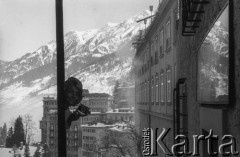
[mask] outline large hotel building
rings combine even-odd
[[[67,142],[66,140],[67,150],[67,157],[77,157],[81,156],[86,157],[96,157],[103,153],[107,157],[106,150],[101,149],[102,145],[100,141],[104,138],[106,132],[110,127],[114,127],[116,125],[108,125],[103,123],[109,123],[113,124],[116,122],[134,122],[134,113],[132,109],[128,108],[116,108],[112,109],[113,105],[113,98],[109,95],[105,93],[90,93],[86,90],[84,90],[84,97],[81,103],[91,108],[91,113],[89,116],[83,117],[76,121],[73,121],[70,128],[69,128],[66,133]],[[40,122],[41,136],[41,143],[47,145],[49,150],[48,154],[52,157],[58,157],[58,147],[57,112],[57,100],[53,97],[43,97],[43,116]]]
[[[161,0],[153,18],[145,19],[151,22],[150,26],[142,32],[136,42],[136,54],[134,60],[135,73],[136,119],[140,133],[145,128],[158,129],[158,135],[165,128],[172,128],[163,140],[168,148],[178,141],[173,139],[178,135],[185,135],[189,140],[189,150],[193,152],[193,135],[203,135],[208,136],[212,132],[220,138],[213,143],[212,152],[217,152],[217,156],[221,155],[218,148],[224,141],[221,140],[224,135],[233,135],[238,149],[240,145],[240,120],[239,116],[240,108],[240,80],[239,76],[240,66],[240,55],[239,51],[240,35],[240,14],[239,10],[240,6],[240,2],[236,0]],[[210,156],[207,146],[207,141],[204,140],[199,143],[199,156],[204,157]],[[167,156],[160,147],[156,146],[160,149],[154,152],[156,156]]]

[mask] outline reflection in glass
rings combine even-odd
[[[229,60],[229,46],[228,48],[229,43],[228,22],[228,6],[215,23],[211,29],[203,43],[200,48],[198,56],[198,101],[228,101],[228,74],[229,66],[228,68]]]
[[[56,97],[57,93],[56,88],[56,43],[55,39],[56,35],[55,26],[55,0],[45,0],[41,1],[35,0],[23,0],[19,1],[1,1],[0,10],[0,28],[1,34],[0,45],[0,127],[6,124],[7,131],[14,133],[8,135],[8,139],[0,137],[0,145],[6,148],[0,150],[0,156],[17,156],[16,152],[21,152],[20,156],[24,156],[24,149],[18,149],[21,144],[24,148],[28,143],[30,146],[30,152],[29,156],[33,156],[35,153],[44,156],[48,155],[54,157],[55,153],[52,148],[58,147],[55,139],[57,136],[57,123],[56,112],[57,106]],[[8,152],[12,150],[13,147],[15,151],[10,154],[8,153],[4,155],[4,151]]]

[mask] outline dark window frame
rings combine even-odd
[[[228,94],[228,101],[207,101],[199,100],[198,91],[199,86],[198,82],[199,80],[198,76],[199,66],[199,62],[197,59],[196,70],[197,68],[196,73],[197,78],[196,89],[196,102],[198,102],[201,106],[215,108],[221,108],[225,106],[229,105],[232,98],[230,96],[230,92],[232,92],[232,87],[230,87],[231,83],[230,84],[231,79],[228,79]],[[209,33],[213,27],[214,25],[225,10],[228,6],[228,18],[229,22],[231,20],[230,15],[231,11],[230,10],[230,6],[229,1],[222,10],[215,19],[215,20],[212,24],[209,29],[198,48],[197,49],[197,58],[198,58],[200,50],[201,47],[207,37]],[[231,44],[234,42],[230,42],[232,37],[231,33],[230,22],[229,23],[229,31],[228,29],[229,35],[229,39],[228,37],[229,42],[229,47],[228,51],[229,57],[229,69],[228,78],[231,74],[230,66],[233,64],[230,60],[231,55],[232,56],[230,52],[234,50],[231,50]],[[234,94],[233,95],[234,97]]]

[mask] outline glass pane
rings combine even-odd
[[[79,126],[77,130],[79,136],[75,137],[68,137],[69,142],[67,146],[67,156],[82,156],[87,157],[96,156],[138,156],[136,152],[131,152],[135,149],[125,151],[125,155],[121,154],[114,149],[109,147],[113,145],[119,147],[120,143],[115,142],[125,142],[120,145],[127,147],[131,142],[125,143],[126,137],[120,132],[113,132],[114,128],[120,128],[119,123],[123,126],[134,121],[134,116],[135,92],[132,61],[135,54],[135,50],[132,44],[135,40],[139,31],[145,32],[144,30],[150,23],[150,17],[145,27],[144,22],[135,22],[151,15],[151,11],[144,11],[153,3],[156,10],[159,1],[150,2],[144,1],[140,2],[136,0],[131,1],[127,0],[99,0],[95,1],[83,0],[80,1],[76,0],[69,1],[65,0],[63,5],[64,9],[64,26],[65,56],[65,78],[74,77],[78,79],[82,82],[84,90],[89,91],[85,94],[81,103],[91,108],[92,114],[85,117],[81,117],[77,120],[73,122],[68,132],[70,133],[74,131],[72,127],[74,123]],[[149,97],[147,93],[154,92],[155,88],[154,79],[147,82],[138,82],[138,96],[136,100],[142,103],[148,100],[154,103],[154,97]],[[142,64],[139,74],[143,75],[145,69]],[[157,45],[151,44],[149,47],[155,50]],[[155,51],[152,55],[152,63],[155,56]],[[144,54],[140,60],[144,61]],[[156,52],[156,57],[159,55]]]
[[[228,6],[224,11],[215,23],[201,46],[199,51],[198,64],[198,101],[228,101],[228,78],[229,50],[228,45],[229,41],[228,24]]]
[[[47,138],[57,137],[56,126],[56,97],[57,93],[56,88],[56,44],[55,39],[56,35],[55,26],[55,0],[22,0],[20,1],[12,0],[0,2],[0,27],[1,35],[0,44],[1,42],[0,61],[0,128],[6,123],[7,127],[7,138],[0,139],[0,145],[5,145],[9,151],[7,155],[4,154],[4,149],[0,149],[0,156],[8,156],[20,153],[22,157],[24,152],[19,150],[19,145],[21,148],[21,141],[24,145],[29,143],[31,145],[30,150],[30,156],[34,155],[36,147],[46,143],[44,147],[44,153],[54,153],[50,151],[50,147],[57,147],[55,139],[47,140]],[[19,135],[21,138],[17,139],[15,138]],[[11,142],[11,138],[15,141],[16,142]]]

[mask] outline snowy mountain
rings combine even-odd
[[[83,31],[70,31],[64,35],[65,51],[65,67],[66,79],[70,76],[74,76],[82,81],[85,89],[89,89],[90,92],[105,92],[111,94],[115,81],[119,79],[127,78],[132,67],[132,60],[135,51],[132,45],[133,40],[137,35],[140,29],[144,29],[145,27],[143,23],[136,23],[135,21],[150,15],[150,12],[145,11],[119,23],[109,23],[98,29]],[[0,123],[7,122],[12,118],[14,118],[20,114],[22,115],[28,113],[33,114],[37,124],[42,116],[42,97],[49,95],[56,96],[56,42],[53,40],[47,44],[39,47],[36,51],[26,54],[20,58],[10,62],[1,61],[0,76]]]
[[[200,70],[200,83],[201,83],[200,87],[203,91],[202,97],[210,99],[216,101],[225,101],[229,98],[227,98],[228,92],[228,74],[229,57],[228,59],[229,53],[229,49],[228,45],[229,43],[229,39],[228,28],[224,27],[224,25],[220,22],[222,21],[217,21],[213,26],[205,40],[204,43],[201,48],[201,52],[199,56],[200,62],[199,66]]]

